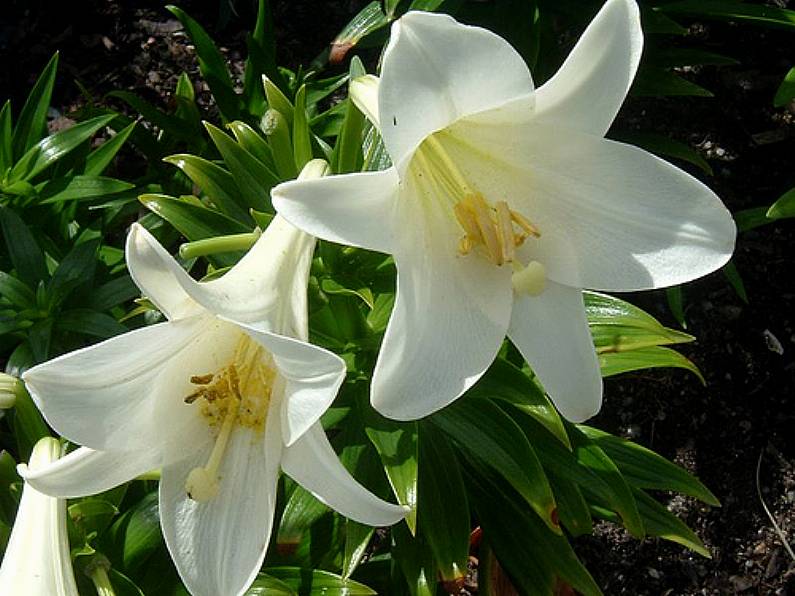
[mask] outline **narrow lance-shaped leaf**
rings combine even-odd
[[[458,401],[432,416],[429,420],[453,439],[460,449],[473,459],[480,460],[484,466],[503,477],[525,500],[552,531],[561,534],[556,512],[557,506],[542,466],[526,437],[510,416],[489,400],[463,399]]]
[[[288,122],[281,112],[271,108],[266,114],[265,119],[268,123],[264,126],[273,155],[277,173],[281,180],[285,180],[294,179],[297,175],[293,153],[290,130]]]
[[[228,128],[231,130],[237,141],[244,149],[250,153],[271,171],[275,173],[276,169],[272,152],[270,147],[263,137],[261,132],[258,132],[247,124],[241,121],[235,121],[228,124]]]
[[[633,490],[644,525],[649,535],[659,537],[682,545],[698,553],[707,558],[711,558],[711,554],[697,535],[672,513],[654,499],[641,490]]]
[[[16,159],[20,158],[44,135],[46,128],[46,118],[51,99],[60,54],[56,52],[45,67],[31,90],[17,120],[13,138],[13,152]]]
[[[437,563],[440,575],[444,581],[454,582],[464,577],[468,558],[470,519],[465,487],[459,465],[455,453],[445,437],[426,423],[420,423],[419,436],[418,530],[427,541]]]
[[[202,26],[178,7],[171,5],[165,6],[182,23],[195,46],[201,72],[212,92],[223,118],[227,121],[238,119],[240,115],[240,99],[234,90],[232,80],[224,58],[209,35]]]
[[[208,122],[204,122],[205,127],[234,178],[248,207],[261,211],[269,211],[269,201],[270,189],[279,182],[279,177],[237,143],[228,135]]]
[[[106,169],[128,138],[136,126],[136,122],[132,122],[88,155],[86,159],[86,164],[82,174],[92,176],[99,176]]]
[[[294,156],[296,169],[300,171],[312,158],[311,135],[307,119],[306,106],[306,86],[302,85],[299,89],[296,95],[294,110],[293,131],[292,135]]]
[[[13,163],[13,157],[12,138],[13,127],[10,100],[7,100],[0,111],[0,179],[4,175],[6,170],[10,168]]]
[[[46,280],[49,276],[46,265],[44,254],[29,229],[16,212],[7,207],[0,206],[0,223],[10,259],[17,272],[18,278],[29,286],[35,288],[41,280]]]
[[[780,107],[785,105],[795,99],[795,66],[788,71],[778,89],[774,97],[773,104],[776,107]]]
[[[181,169],[191,180],[195,184],[203,190],[219,210],[230,217],[244,224],[251,223],[251,219],[244,206],[240,202],[240,192],[233,176],[226,170],[216,164],[196,155],[186,154],[177,154],[166,157],[162,160]]]
[[[58,132],[43,139],[30,148],[26,154],[20,159],[12,169],[9,175],[10,181],[23,180],[31,180],[39,173],[50,166],[86,141],[115,118],[115,113],[90,119],[75,125],[68,129]]]

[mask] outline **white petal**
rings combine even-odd
[[[98,451],[83,447],[48,465],[34,469],[21,465],[18,469],[21,476],[32,486],[43,493],[63,498],[74,498],[101,493],[129,481],[142,474],[161,467],[162,455],[161,450],[142,444],[134,451]]]
[[[377,497],[356,481],[342,464],[327,438],[321,424],[316,424],[291,446],[285,449],[282,465],[284,471],[322,502],[349,518],[364,524],[375,526],[384,526],[391,525],[403,519],[408,512],[408,508],[389,503]]]
[[[66,502],[44,495],[28,484],[23,489],[22,496],[0,569],[0,593],[5,595],[52,596],[79,596],[71,564],[66,519]],[[55,460],[60,452],[60,446],[57,440],[48,437],[39,441],[34,448],[30,463],[32,469],[37,470]]]
[[[23,378],[35,402],[51,426],[71,441],[97,449],[130,449],[157,441],[159,432],[152,423],[163,404],[156,399],[160,376],[182,352],[194,345],[206,325],[202,316],[153,325],[118,336],[96,345],[69,353],[24,372]]]
[[[533,83],[525,62],[506,40],[485,29],[462,25],[449,16],[425,12],[409,12],[393,25],[390,41],[385,51],[379,90],[379,114],[382,136],[394,163],[398,165],[431,133],[446,127],[460,117],[493,108],[522,96],[532,96]]]
[[[635,75],[640,60],[643,44],[643,35],[638,8],[634,0],[608,0],[586,30],[562,66],[552,78],[536,91],[536,117],[546,125],[575,129],[600,136],[606,133],[625,98]]]
[[[373,75],[366,75],[355,78],[350,82],[349,91],[349,96],[356,106],[374,126],[380,127],[380,123],[378,117],[378,98],[379,78]]]
[[[128,251],[128,257],[139,262],[138,271],[144,271],[146,276],[135,279],[147,292],[144,281],[155,279],[162,285],[170,284],[168,296],[175,296],[174,284],[180,288],[183,301],[169,312],[184,316],[184,312],[195,313],[198,305],[213,313],[243,322],[262,321],[269,318],[278,318],[296,297],[301,301],[298,308],[306,302],[296,295],[297,288],[303,286],[304,293],[315,240],[280,218],[275,218],[248,253],[228,272],[220,279],[204,283],[195,281],[162,247],[141,225],[134,225],[127,245],[136,247],[135,251]],[[135,255],[147,255],[146,267],[141,266],[142,258]]]
[[[732,216],[712,190],[685,172],[639,148],[580,133],[537,125],[485,125],[464,119],[438,135],[446,150],[489,201],[506,200],[512,209],[519,212],[539,228],[541,239],[529,239],[519,250],[521,258],[542,262],[552,280],[574,287],[620,291],[647,289],[679,284],[707,274],[722,266],[731,257],[736,233]]]
[[[278,421],[272,425],[270,418],[264,435],[245,429],[237,428],[230,438],[220,471],[220,489],[215,497],[205,502],[196,502],[187,497],[185,490],[186,479],[192,468],[205,465],[212,447],[211,442],[193,453],[185,460],[163,468],[160,486],[160,510],[162,527],[167,546],[181,577],[189,591],[195,596],[239,595],[245,592],[259,571],[265,555],[271,532],[276,498],[276,489],[281,453],[281,439],[278,433]]]
[[[272,201],[279,214],[296,226],[315,236],[335,242],[390,253],[394,243],[393,219],[396,208],[399,181],[394,167],[383,171],[349,174],[304,181],[293,181],[280,184],[272,190]]]
[[[408,420],[426,416],[450,403],[476,382],[493,360],[505,336],[510,316],[512,298],[510,266],[497,267],[476,252],[461,257],[457,251],[461,231],[437,196],[422,194],[410,188],[403,205],[401,246],[394,253],[398,274],[396,300],[373,375],[371,393],[373,406],[382,414],[393,419]]]
[[[315,238],[299,230],[277,215],[250,251],[235,266],[220,279],[204,283],[192,281],[185,288],[197,302],[212,312],[240,322],[258,322],[268,320],[282,320],[280,330],[300,332],[306,327],[306,289],[315,242]]]
[[[282,431],[286,445],[291,445],[314,424],[332,403],[346,375],[346,367],[344,361],[338,356],[329,351],[305,342],[248,326],[240,325],[249,335],[271,352],[280,376],[285,382],[281,414]]]
[[[553,401],[564,417],[574,422],[582,422],[598,412],[602,402],[602,382],[599,365],[586,318],[581,290],[548,281],[546,290],[539,296],[516,296],[509,332],[510,338],[531,366]]]
[[[182,277],[189,277],[176,261],[142,225],[135,223],[131,227],[126,244],[126,261],[129,273],[136,284],[147,298],[170,320],[196,313],[197,308],[178,280]]]

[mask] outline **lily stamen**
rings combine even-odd
[[[209,459],[205,466],[192,469],[186,480],[185,489],[189,498],[199,502],[204,502],[215,497],[219,489],[219,471],[227,445],[236,421],[241,400],[239,389],[239,382],[235,365],[231,363],[226,374],[222,375],[220,381],[226,384],[225,392],[228,399],[227,412]]]

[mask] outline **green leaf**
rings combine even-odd
[[[282,514],[277,535],[277,543],[281,546],[293,547],[299,543],[315,522],[328,512],[329,508],[318,500],[308,491],[299,485],[295,485],[294,489],[290,494]]]
[[[194,20],[178,7],[171,5],[165,7],[182,23],[196,48],[200,71],[211,91],[222,115],[227,122],[240,118],[241,101],[239,96],[235,93],[232,80],[227,66],[227,62],[203,27]]]
[[[435,596],[436,590],[438,573],[433,555],[428,544],[423,535],[414,536],[404,524],[397,524],[390,529],[393,541],[391,553],[392,559],[402,572],[407,582],[411,596]]]
[[[719,20],[739,21],[757,25],[795,30],[795,11],[770,6],[758,5],[732,0],[686,0],[662,5],[657,9],[670,14],[682,14],[699,18],[711,18]]]
[[[511,417],[490,400],[461,399],[433,415],[428,420],[447,434],[468,457],[479,461],[491,471],[500,475],[518,492],[553,532],[562,533],[555,517],[556,503],[540,461],[527,438]]]
[[[290,126],[288,121],[280,111],[272,110],[267,113],[267,118],[269,122],[267,127],[268,139],[272,152],[279,179],[285,180],[296,179],[297,173],[290,135]]]
[[[99,176],[110,164],[135,128],[136,123],[132,122],[89,154],[86,158],[86,164],[82,174],[89,176]]]
[[[302,596],[375,596],[376,592],[363,584],[326,571],[307,569],[296,567],[270,567],[263,570],[265,574],[286,584],[294,592]]]
[[[19,216],[13,210],[0,205],[0,226],[2,230],[9,256],[20,280],[31,287],[36,287],[40,281],[48,279],[49,275],[47,269],[44,255],[29,229]]]
[[[366,405],[360,410],[365,418],[365,431],[380,457],[393,491],[399,503],[413,508],[406,520],[412,534],[416,533],[417,480],[418,468],[417,422],[400,423],[389,420],[379,415]]]
[[[157,491],[153,491],[147,494],[136,504],[115,521],[109,531],[109,539],[119,553],[125,571],[136,572],[142,567],[163,542],[160,526]]]
[[[244,206],[237,201],[241,194],[233,176],[226,170],[216,164],[201,157],[189,154],[176,154],[164,158],[163,161],[179,168],[198,186],[204,191],[209,199],[226,215],[244,224],[251,224],[251,218]]]
[[[641,539],[645,534],[644,526],[638,512],[637,505],[628,484],[617,467],[601,448],[573,425],[567,424],[567,427],[577,461],[582,466],[588,469],[601,478],[611,489],[610,503],[620,515],[625,526],[632,535]]]
[[[684,291],[683,286],[679,285],[670,287],[665,290],[667,303],[671,313],[682,328],[687,329],[687,323],[684,308]]]
[[[144,206],[170,223],[190,241],[216,236],[245,233],[251,231],[240,223],[217,212],[204,207],[165,195],[155,194],[144,194],[138,198]]]
[[[710,552],[694,532],[662,505],[641,490],[633,490],[637,502],[640,514],[643,519],[647,532],[651,536],[656,536],[682,545],[698,553],[707,558],[712,558]]]
[[[188,141],[192,140],[190,131],[186,130],[184,123],[180,118],[165,113],[132,92],[120,90],[116,90],[107,94],[108,97],[115,97],[125,102],[142,116],[146,120],[160,129],[165,133],[177,139]],[[142,129],[140,128],[135,132],[134,139],[141,133]]]
[[[786,192],[774,202],[766,212],[766,217],[773,220],[778,219],[795,217],[795,187]]]
[[[653,346],[636,349],[629,352],[602,353],[598,356],[603,378],[627,372],[644,369],[669,367],[685,369],[696,375],[703,385],[707,384],[697,366],[682,354],[671,349],[658,346]]]
[[[69,331],[73,332],[105,339],[127,332],[127,328],[110,315],[86,308],[79,308],[77,309],[65,310],[61,312],[56,320],[56,327],[63,331]]]
[[[736,293],[746,304],[749,303],[748,297],[743,280],[733,261],[730,260],[722,269],[722,271]]]
[[[366,5],[342,30],[332,42],[329,60],[332,64],[338,64],[342,62],[349,51],[355,46],[366,36],[387,26],[389,22],[387,15],[383,12],[380,1],[373,1]]]
[[[754,207],[733,213],[733,217],[737,226],[739,232],[743,232],[751,230],[764,225],[770,224],[773,220],[767,216],[769,208],[765,207]]]
[[[306,86],[302,85],[296,94],[294,110],[293,129],[292,133],[294,157],[296,169],[300,172],[303,168],[312,158],[311,136],[307,119],[306,108]]]
[[[646,59],[646,63],[656,66],[666,68],[701,65],[735,65],[740,62],[730,57],[719,54],[698,49],[675,47],[666,47],[664,48],[655,48]]]
[[[92,175],[77,175],[49,181],[40,189],[40,204],[51,204],[73,200],[89,200],[117,193],[134,188],[133,184],[112,178]]]
[[[493,549],[499,561],[522,593],[532,596],[547,596],[552,595],[557,576],[561,578],[584,596],[599,596],[601,592],[591,576],[578,559],[565,537],[552,533],[538,517],[517,506],[516,501],[508,497],[500,485],[490,483],[467,470],[468,486],[478,518],[483,528],[484,538]]]
[[[238,144],[228,135],[210,123],[204,122],[205,126],[235,180],[243,198],[248,206],[259,211],[269,211],[269,198],[271,188],[279,182],[279,177],[251,154]]]
[[[688,145],[660,134],[648,133],[633,132],[629,133],[622,133],[618,139],[623,142],[633,144],[641,147],[651,152],[664,157],[670,157],[684,161],[692,164],[699,168],[708,175],[713,175],[713,171],[711,167],[702,156]]]
[[[345,100],[347,105],[341,131],[336,140],[331,162],[332,171],[339,174],[355,172],[361,170],[362,160],[362,142],[365,119],[362,113],[349,98]],[[360,67],[361,63],[357,56],[351,62],[351,71]]]
[[[125,274],[93,289],[89,301],[86,306],[94,310],[101,311],[105,311],[134,299],[141,295],[138,288],[129,276]]]
[[[103,128],[116,117],[114,113],[97,117],[85,121],[46,137],[32,146],[24,156],[18,161],[9,174],[9,181],[24,180],[28,181],[89,139],[98,131]]]
[[[98,497],[89,497],[72,503],[68,507],[68,513],[73,522],[79,525],[94,526],[96,520],[93,518],[98,518],[102,520],[108,520],[117,514],[119,510],[113,503]],[[104,525],[102,521],[99,525]]]
[[[579,429],[606,453],[617,466],[629,484],[636,488],[675,491],[694,497],[710,505],[719,506],[719,500],[700,481],[684,469],[669,461],[658,454],[636,443],[584,425],[578,425]]]
[[[419,428],[419,462],[417,527],[427,541],[437,563],[442,580],[451,582],[462,579],[466,574],[469,546],[470,518],[465,486],[455,453],[445,437],[426,422],[421,422]]]
[[[47,112],[49,108],[57,70],[59,54],[56,52],[45,67],[31,90],[16,123],[13,138],[13,152],[15,157],[19,158],[29,150],[45,134]]]
[[[562,421],[557,411],[546,396],[540,386],[527,377],[523,371],[502,358],[497,358],[481,379],[466,393],[470,397],[498,399],[507,402],[536,419],[566,446],[570,447],[569,439]]]
[[[256,22],[254,30],[247,40],[248,44],[254,43],[262,50],[255,56],[251,55],[255,53],[250,51],[245,64],[244,77],[244,95],[248,111],[253,114],[260,115],[264,109],[265,99],[261,76],[265,74],[279,73],[276,62],[275,30],[269,0],[259,0]]]
[[[128,577],[114,568],[110,568],[107,572],[115,591],[115,596],[145,596],[144,592]]]
[[[597,353],[623,352],[653,346],[692,342],[695,338],[688,334],[665,327],[650,315],[642,310],[624,301],[607,295],[594,292],[584,292],[586,310]]]
[[[87,283],[93,279],[97,262],[97,253],[100,243],[99,239],[95,239],[76,244],[61,261],[53,274],[47,289],[50,295],[61,302],[70,292],[80,285]]]
[[[0,271],[0,294],[10,302],[21,309],[29,309],[36,307],[36,296],[32,289],[23,282],[15,277],[4,272]]]
[[[565,478],[556,475],[548,472],[547,476],[552,487],[558,507],[558,513],[561,523],[571,535],[576,536],[591,534],[593,530],[592,520],[587,502],[575,483]]]
[[[288,129],[292,128],[294,113],[293,105],[287,97],[277,85],[270,79],[266,77],[263,80],[263,85],[270,110],[274,110],[282,115],[286,122]]]
[[[17,512],[18,504],[12,492],[12,485],[23,482],[21,478],[16,471],[17,463],[11,455],[3,449],[0,453],[0,521],[9,526],[13,525],[14,518]]]
[[[675,73],[665,69],[648,66],[639,70],[632,87],[631,93],[636,96],[690,96],[713,97],[714,93],[682,77]]]
[[[227,125],[232,132],[240,146],[247,151],[257,159],[273,173],[276,169],[272,152],[270,147],[261,134],[247,124],[241,121],[234,121]]]
[[[795,67],[792,67],[785,76],[774,97],[773,104],[776,107],[780,107],[785,105],[795,99]]]
[[[40,438],[50,436],[49,429],[27,391],[19,390],[16,396],[12,428],[17,443],[19,456],[21,461],[29,461],[33,447]]]
[[[13,156],[12,139],[13,127],[10,100],[7,100],[0,111],[0,180],[8,168],[9,169],[14,162]]]
[[[367,553],[367,549],[374,533],[374,528],[354,521],[348,518],[345,522],[345,545],[344,558],[342,570],[342,576],[347,579],[352,575]]]
[[[280,580],[263,573],[259,573],[250,587],[246,592],[244,596],[297,596],[298,593],[288,584]]]

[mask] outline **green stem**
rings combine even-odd
[[[251,248],[261,234],[261,230],[257,229],[253,232],[214,237],[186,243],[181,245],[179,251],[180,257],[184,259],[188,259],[220,253],[236,251],[245,251]]]
[[[99,562],[93,565],[87,574],[94,584],[98,596],[116,596],[116,593],[111,583],[107,572],[108,570],[107,566]]]

